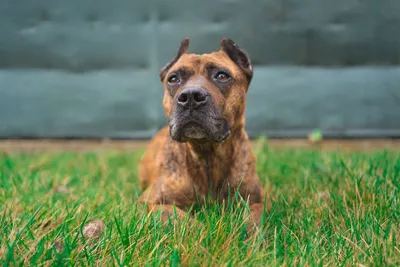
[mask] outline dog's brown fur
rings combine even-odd
[[[226,121],[230,129],[230,135],[224,140],[187,140],[175,141],[171,139],[171,125],[164,128],[155,136],[141,161],[139,169],[140,182],[144,192],[140,198],[140,202],[146,202],[152,210],[162,210],[164,215],[171,215],[175,204],[177,213],[181,215],[194,204],[202,204],[208,196],[217,201],[224,201],[237,190],[245,200],[249,202],[251,212],[256,223],[259,223],[264,209],[264,198],[258,176],[256,172],[256,162],[245,128],[245,120],[244,116],[246,95],[253,73],[251,64],[246,52],[240,48],[232,41],[228,39],[221,39],[221,50],[212,53],[200,55],[187,53],[188,49],[188,40],[186,37],[182,42],[176,57],[169,62],[160,72],[160,78],[164,85],[164,96],[163,103],[166,117],[170,119],[174,114],[177,96],[184,88],[193,87],[200,87],[205,88],[212,99],[213,110],[217,110]],[[209,78],[206,67],[212,64],[220,66],[229,71],[233,81],[221,89]],[[190,77],[182,84],[172,90],[167,83],[168,75],[181,68],[190,71]]]

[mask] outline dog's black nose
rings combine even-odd
[[[209,98],[207,93],[205,90],[198,88],[185,88],[178,96],[177,101],[178,105],[179,105],[185,108],[190,108],[194,109],[199,107],[207,103]]]

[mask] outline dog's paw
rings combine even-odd
[[[165,222],[174,221],[181,219],[185,216],[185,212],[182,211],[178,209],[174,210],[167,209],[163,209],[161,212],[161,221]]]
[[[252,235],[253,234],[260,230],[262,225],[263,219],[265,220],[267,212],[269,211],[271,207],[269,203],[264,204],[262,203],[256,203],[251,205],[250,206],[250,213],[247,220],[247,226],[246,230],[248,235]]]

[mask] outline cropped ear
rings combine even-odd
[[[189,45],[189,38],[187,37],[181,41],[180,46],[177,53],[175,57],[170,61],[160,70],[159,75],[159,76],[162,82],[164,78],[169,69],[174,65],[183,54],[187,53]]]
[[[251,81],[253,76],[253,69],[248,53],[237,45],[235,42],[228,38],[222,38],[220,42],[221,51],[222,49],[238,67],[239,66],[240,68],[245,74],[248,80],[249,85]]]

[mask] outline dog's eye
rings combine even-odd
[[[222,82],[227,81],[231,78],[230,77],[226,72],[221,71],[217,73],[214,78],[217,80]]]
[[[168,78],[167,82],[171,85],[175,85],[179,83],[180,81],[180,80],[177,75],[172,75]]]

